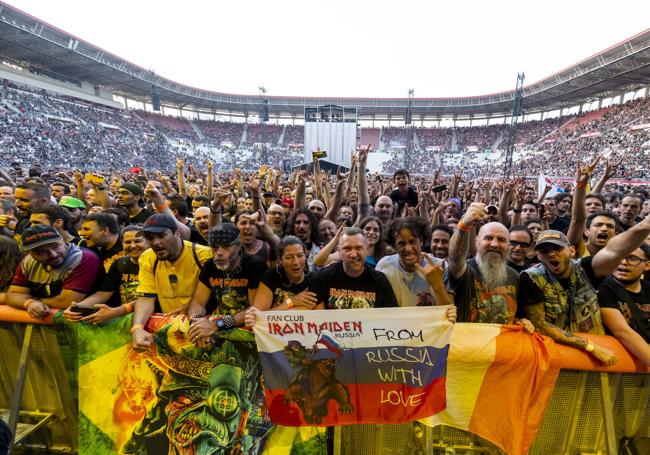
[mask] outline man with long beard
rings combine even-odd
[[[478,223],[487,217],[486,205],[482,203],[473,203],[463,216],[450,241],[448,261],[449,265],[446,278],[449,287],[455,294],[454,300],[458,310],[458,321],[487,323],[510,324],[514,323],[517,306],[517,293],[519,281],[518,274],[506,264],[510,236],[506,227],[498,222],[487,223],[479,229],[476,239],[477,257],[468,260],[470,230]],[[528,332],[534,330],[531,323],[526,320],[521,320]]]

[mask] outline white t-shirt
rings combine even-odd
[[[392,287],[398,302],[399,306],[431,306],[436,304],[432,291],[427,281],[417,272],[406,272],[399,263],[399,254],[394,254],[382,258],[376,266],[376,270],[384,273],[387,277]],[[429,256],[433,259],[436,264],[443,265],[443,261],[437,258]],[[423,253],[421,266],[425,267],[428,263]]]

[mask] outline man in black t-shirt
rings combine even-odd
[[[507,265],[507,256],[510,234],[505,226],[497,222],[491,222],[482,226],[478,232],[476,239],[477,256],[468,260],[470,230],[481,221],[487,218],[487,209],[484,203],[472,203],[462,218],[450,241],[448,261],[449,266],[445,277],[448,287],[455,295],[454,301],[458,309],[458,321],[463,322],[510,324],[514,322],[517,310],[517,291],[519,279],[517,273]],[[530,321],[521,320],[528,331],[534,330]]]
[[[602,318],[607,329],[633,354],[650,367],[650,312],[650,284],[641,280],[644,273],[650,271],[650,246],[645,243],[621,261],[612,276],[607,277],[598,290],[598,301],[601,308]]]
[[[239,231],[233,224],[227,223],[218,225],[210,231],[209,242],[213,252],[213,261],[206,262],[199,275],[199,282],[187,313],[193,321],[189,332],[190,340],[202,347],[212,342],[212,336],[216,331],[234,328],[243,325],[245,312],[253,303],[259,280],[266,268],[264,263],[244,255],[240,243]],[[211,317],[204,318],[205,314]]]
[[[367,252],[367,240],[362,229],[351,227],[344,230],[339,242],[338,247],[341,257],[341,261],[320,271],[314,279],[313,286],[318,298],[318,302],[324,302],[327,309],[344,309],[394,307],[398,306],[393,290],[386,276],[365,264]]]
[[[396,187],[389,195],[392,201],[398,205],[398,214],[401,212],[405,204],[412,208],[418,205],[418,196],[415,187],[409,184],[410,182],[410,175],[406,169],[400,169],[395,171],[393,179]]]

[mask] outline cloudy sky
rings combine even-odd
[[[8,0],[9,4],[136,64],[154,70],[160,75],[191,86],[231,93],[257,94],[259,86],[264,86],[270,95],[295,95],[405,97],[409,88],[414,88],[416,97],[477,95],[513,89],[517,72],[525,72],[528,85],[650,27],[650,7],[647,0],[587,1],[547,0],[543,2],[505,1],[412,1],[330,0],[326,2],[304,1],[152,1]]]

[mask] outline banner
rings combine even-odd
[[[229,331],[215,341],[216,346],[207,350],[197,348],[188,339],[189,320],[179,317],[171,318],[157,317],[150,319],[147,327],[154,335],[155,345],[148,353],[131,350],[131,316],[119,318],[101,327],[77,323],[79,354],[79,400],[81,444],[79,453],[96,455],[120,453],[129,454],[260,454],[271,426],[264,409],[260,366],[251,332],[239,329]]]
[[[406,308],[265,312],[258,313],[254,330],[263,371],[267,407],[272,423],[288,426],[316,425],[325,426],[365,423],[402,423],[434,415],[446,408],[445,379],[452,324],[445,319],[447,307],[414,307]]]

